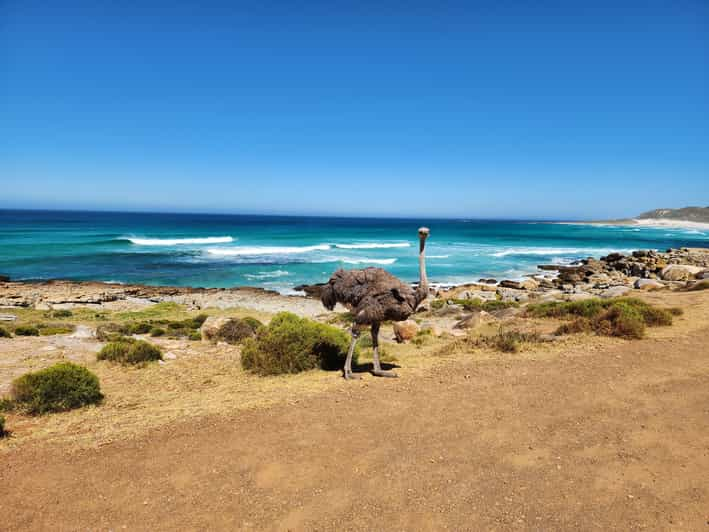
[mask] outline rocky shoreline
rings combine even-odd
[[[627,295],[634,290],[689,289],[696,284],[709,279],[709,248],[680,248],[659,252],[652,250],[638,250],[629,255],[613,253],[599,259],[587,258],[568,265],[544,264],[537,266],[541,273],[528,275],[523,281],[504,280],[492,285],[489,280],[462,285],[438,292],[437,296],[446,299],[471,299],[512,301],[522,303],[532,300],[543,301],[563,300],[570,301],[599,297],[606,298]]]
[[[628,255],[613,253],[599,259],[588,258],[569,265],[540,264],[538,273],[530,274],[522,280],[506,280],[482,279],[478,282],[431,290],[433,297],[443,299],[478,299],[484,302],[494,300],[523,303],[530,301],[577,300],[595,297],[607,298],[627,295],[634,290],[684,289],[709,278],[709,249],[697,248],[681,248],[658,252],[651,250],[639,250]],[[171,287],[106,283],[91,281],[13,281],[0,278],[0,307],[13,308],[59,309],[80,306],[95,306],[113,309],[130,308],[164,302],[173,302],[185,305],[190,309],[243,307],[265,312],[291,311],[307,316],[316,316],[325,312],[313,292],[304,287],[305,296],[285,296],[273,291],[252,287],[214,288]]]

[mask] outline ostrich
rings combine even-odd
[[[360,377],[353,374],[351,366],[352,358],[361,326],[370,325],[373,347],[373,375],[383,377],[398,377],[395,372],[382,370],[379,356],[378,337],[381,322],[386,320],[401,321],[408,319],[415,311],[417,307],[428,296],[428,284],[425,265],[425,243],[430,231],[425,226],[418,229],[419,241],[419,283],[416,289],[400,280],[383,269],[371,267],[358,270],[337,270],[320,292],[320,298],[324,306],[331,311],[338,302],[349,308],[354,316],[354,322],[351,333],[352,337],[344,368],[344,379],[355,379]]]

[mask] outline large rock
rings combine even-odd
[[[231,320],[231,318],[219,316],[209,316],[201,326],[200,331],[202,335],[202,339],[206,341],[217,341],[218,339],[221,328]]]
[[[609,298],[620,297],[626,295],[632,289],[628,286],[613,286],[600,293],[600,297],[605,298]]]
[[[454,325],[454,329],[472,329],[478,327],[482,322],[482,315],[480,311],[476,311],[465,317]]]
[[[405,320],[407,321],[395,322],[393,326],[395,337],[397,342],[401,343],[413,339],[420,330],[419,325],[415,321],[411,320]]]
[[[634,288],[636,289],[648,291],[653,290],[657,290],[665,288],[664,284],[656,280],[652,279],[637,279],[634,284]]]
[[[702,267],[686,265],[672,264],[663,269],[661,273],[661,279],[668,281],[686,281],[692,279],[694,279],[695,275],[703,271]]]

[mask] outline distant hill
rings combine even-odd
[[[686,208],[674,209],[657,209],[643,213],[636,217],[638,219],[659,219],[676,220],[689,221],[701,223],[709,223],[709,207],[684,207]]]

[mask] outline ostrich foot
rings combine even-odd
[[[374,376],[392,378],[396,378],[399,376],[395,372],[386,370],[383,370],[379,369],[381,370],[375,370],[372,372]]]
[[[362,377],[360,375],[352,373],[353,372],[345,372],[343,376],[345,380],[360,380]]]

